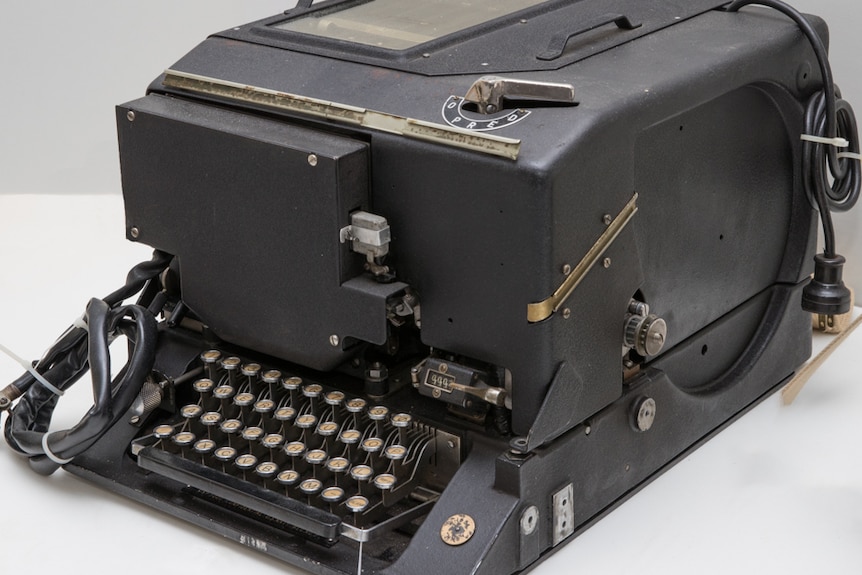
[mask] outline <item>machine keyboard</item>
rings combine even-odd
[[[409,413],[391,413],[389,409],[297,377],[212,350],[202,353],[203,376],[193,382],[193,400],[179,409],[179,420],[157,425],[149,435],[132,444],[140,466],[181,482],[231,506],[271,518],[304,533],[333,542],[340,535],[367,541],[378,524],[391,529],[426,511],[438,494],[422,480],[435,458],[438,430],[415,421]]]

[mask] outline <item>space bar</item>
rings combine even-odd
[[[297,529],[333,542],[338,539],[340,518],[333,514],[302,503],[296,500],[205,466],[153,447],[146,447],[138,453],[138,466],[230,502],[285,523]]]

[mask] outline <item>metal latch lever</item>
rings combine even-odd
[[[504,108],[504,100],[538,101],[543,102],[572,105],[576,103],[574,86],[566,83],[553,83],[501,77],[491,75],[482,77],[475,81],[463,99],[476,105],[480,113],[485,114],[494,113]]]

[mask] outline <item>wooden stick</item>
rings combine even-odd
[[[804,386],[814,373],[826,360],[839,345],[850,336],[855,329],[862,323],[862,315],[860,315],[842,332],[834,336],[827,346],[815,357],[806,364],[803,367],[782,390],[781,395],[783,405],[789,405],[793,402]]]

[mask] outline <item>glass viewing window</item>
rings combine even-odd
[[[336,7],[330,10],[320,10],[301,17],[277,24],[275,28],[395,50],[404,50],[542,3],[546,0],[371,0],[358,4],[351,3],[344,7]]]

